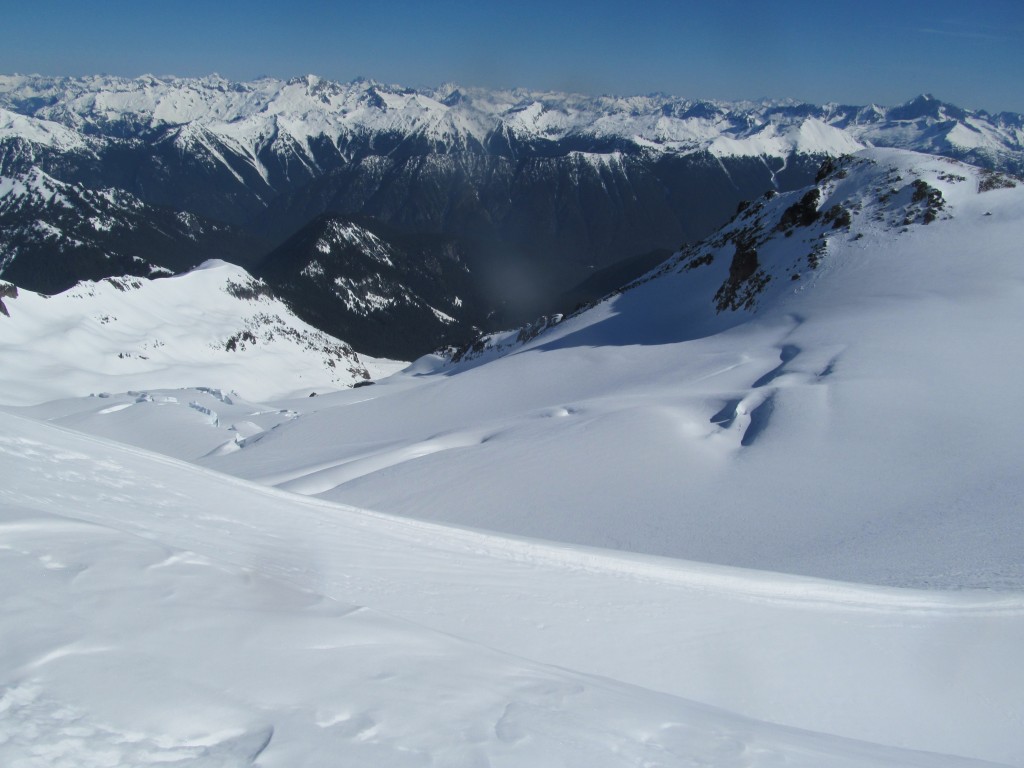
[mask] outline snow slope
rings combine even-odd
[[[318,765],[567,766],[792,765],[1024,766],[1024,541],[1021,416],[1015,408],[1024,362],[1015,352],[1024,329],[1024,190],[1012,180],[949,161],[899,151],[868,150],[832,166],[811,189],[755,200],[721,231],[586,311],[492,340],[457,363],[433,355],[369,387],[259,404],[292,389],[295,359],[245,378],[255,389],[229,393],[233,368],[223,335],[191,371],[183,354],[135,379],[117,376],[107,324],[82,326],[82,312],[19,310],[95,299],[139,340],[143,305],[111,303],[150,293],[144,309],[179,328],[210,327],[241,305],[270,306],[254,284],[230,298],[224,280],[241,283],[245,274],[223,264],[153,284],[98,283],[63,297],[3,296],[11,317],[0,316],[3,399],[36,403],[89,382],[133,392],[0,410],[0,762],[6,765]],[[20,315],[47,331],[13,336]],[[206,326],[186,326],[188,314],[202,314]]]
[[[1020,594],[918,592],[857,586],[511,539],[403,520],[283,494],[130,448],[5,414],[0,417],[0,572],[8,588],[0,591],[0,759],[6,765],[209,765],[676,766],[680,765],[981,766],[967,757],[1021,766],[1024,604]]]
[[[1021,587],[1024,483],[1018,468],[1024,425],[1012,404],[1024,363],[1013,351],[1024,333],[1024,274],[1018,246],[1024,237],[1024,189],[992,187],[990,177],[965,165],[898,151],[872,150],[819,183],[813,223],[776,228],[809,192],[782,195],[754,204],[715,238],[678,256],[650,279],[552,328],[497,360],[450,366],[429,358],[374,388],[318,399],[308,412],[240,453],[194,458],[213,468],[294,491],[397,514],[555,540],[742,566],[864,582],[925,587]],[[744,273],[740,251],[755,249],[757,268]]]
[[[109,391],[141,390],[150,387],[204,386],[240,393],[244,398],[261,399],[339,388],[402,365],[358,356],[349,346],[302,322],[260,282],[235,265],[210,260],[187,274],[155,280],[131,277],[86,282],[53,297],[26,291],[1,299],[7,315],[0,314],[0,357],[3,361],[0,402],[23,404]]]

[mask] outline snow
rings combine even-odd
[[[422,137],[438,152],[460,152],[482,146],[492,133],[507,133],[525,142],[589,138],[622,139],[651,152],[685,154],[707,151],[717,156],[785,157],[792,152],[839,156],[873,144],[940,152],[957,147],[1019,158],[1022,151],[1019,127],[968,111],[960,121],[940,109],[937,117],[898,121],[889,117],[890,109],[808,105],[790,101],[738,102],[703,102],[661,95],[621,97],[516,90],[496,91],[447,85],[433,90],[416,90],[364,80],[338,84],[312,75],[287,81],[270,79],[235,84],[215,76],[207,78],[6,78],[0,82],[0,136],[18,136],[41,145],[85,149],[85,127],[102,130],[123,120],[135,125],[177,127],[176,141],[185,148],[200,146],[234,175],[239,172],[214,145],[223,143],[270,184],[270,173],[259,158],[269,141],[274,152],[298,161],[314,174],[319,173],[312,147],[314,139],[342,147],[349,138],[376,133]],[[11,110],[34,101],[47,104],[24,116]],[[461,97],[445,103],[457,90]]]
[[[1024,188],[980,190],[978,169],[907,152],[866,148],[820,185],[819,211],[842,205],[852,223],[774,229],[803,190],[759,201],[714,237],[595,306],[531,334],[494,333],[482,354],[456,365],[435,354],[415,362],[365,361],[375,386],[330,391],[305,352],[242,336],[238,318],[278,314],[287,328],[301,328],[266,297],[243,301],[223,290],[249,276],[220,261],[174,279],[89,283],[49,300],[21,291],[0,326],[0,585],[0,763],[7,765],[588,765],[1024,766],[1024,521],[1021,517],[1024,418],[1015,407],[1024,361],[1015,351],[1024,332]],[[735,236],[757,236],[757,265],[770,279],[748,309],[715,311],[715,294],[729,276]],[[942,194],[943,208],[925,225],[917,181]],[[806,141],[833,139],[812,123]],[[302,80],[288,88],[323,87],[325,81]]]
[[[289,423],[241,451],[207,455],[216,445],[182,456],[218,470],[355,505],[423,519],[593,546],[828,578],[899,586],[1020,588],[1024,580],[1019,554],[1024,535],[1017,502],[1023,493],[1016,465],[1024,432],[1015,414],[991,406],[1017,397],[1012,383],[1024,377],[1020,357],[1006,354],[1021,333],[1020,263],[1014,254],[1022,236],[1020,188],[978,193],[977,171],[945,160],[871,149],[845,179],[827,183],[820,209],[842,202],[855,212],[853,231],[831,230],[818,269],[810,269],[805,259],[819,241],[779,234],[759,248],[759,260],[775,272],[756,312],[715,312],[711,298],[727,274],[733,246],[719,247],[713,265],[668,273],[547,331],[523,347],[515,332],[494,335],[484,353],[461,366],[445,367],[430,357],[377,386],[288,406],[318,416]],[[127,385],[91,384],[84,392],[213,384],[259,402],[250,382],[218,380],[191,367],[168,382],[155,374]],[[944,193],[948,218],[900,231],[917,174]],[[35,402],[67,393],[68,380],[38,375],[30,390]],[[156,429],[118,437],[150,447]],[[800,197],[795,192],[770,202],[777,214]],[[322,384],[310,381],[307,389],[288,383],[295,394],[325,393]],[[117,360],[118,370],[145,363]],[[882,204],[893,185],[904,190]]]
[[[221,151],[214,146],[214,140],[224,141],[238,154],[248,154],[240,146],[236,145],[226,136],[215,136],[202,125],[194,123],[188,123],[179,129],[174,138],[175,146],[183,152],[195,152],[196,146],[200,147],[220,164],[241,184],[245,185],[245,180],[234,168]],[[255,167],[263,168],[256,161],[252,160]],[[264,172],[262,177],[267,178]]]
[[[362,315],[368,315],[376,311],[380,311],[397,303],[398,299],[373,292],[373,288],[379,286],[379,279],[369,277],[358,280],[346,277],[337,277],[333,282],[336,288],[335,294],[344,302],[346,309],[350,312]]]
[[[1,402],[25,404],[101,391],[214,385],[257,400],[335,390],[362,379],[369,365],[375,371],[393,371],[398,363],[361,357],[342,343],[299,321],[281,301],[264,296],[240,299],[230,292],[256,284],[243,269],[219,260],[210,260],[188,274],[160,279],[124,278],[83,283],[59,295],[48,297],[22,290],[17,298],[5,300],[10,316],[5,318],[0,343],[5,373],[0,385]]]
[[[441,322],[445,324],[450,324],[455,322],[455,318],[431,306],[429,308],[436,318]]]
[[[551,545],[401,520],[283,494],[133,449],[2,414],[3,494],[0,504],[0,564],[5,582],[19,588],[4,594],[0,754],[5,764],[179,764],[610,765],[754,764],[964,766],[976,764],[953,754],[1019,764],[1024,604],[1018,595],[916,592],[849,585]],[[700,702],[702,695],[739,709],[768,711],[798,728],[764,722]],[[864,743],[807,728],[837,726],[881,743]]]
[[[0,205],[6,205],[24,198],[33,198],[47,204],[59,205],[66,208],[73,208],[66,195],[70,186],[58,181],[36,167],[32,167],[28,172],[12,177],[0,177]]]
[[[364,228],[350,222],[332,220],[329,224],[326,235],[317,241],[316,246],[321,253],[328,254],[332,253],[332,242],[339,244],[347,243],[358,248],[360,253],[388,267],[393,267],[394,264],[389,255],[389,249],[375,234]]]
[[[712,140],[707,150],[718,157],[737,156],[787,158],[792,152],[833,156],[851,154],[863,149],[864,145],[842,130],[828,125],[817,119],[810,118],[780,135],[776,126],[772,123],[758,133],[747,137],[720,136]]]
[[[1024,430],[1015,412],[992,407],[1016,399],[1014,383],[1024,377],[1020,356],[1007,355],[1024,329],[1018,244],[1024,235],[1019,188],[978,193],[976,171],[946,160],[869,149],[847,178],[827,184],[821,210],[843,201],[855,212],[852,231],[816,228],[806,237],[777,234],[759,249],[759,260],[775,274],[755,313],[714,310],[712,296],[728,274],[733,245],[718,247],[713,265],[668,273],[563,322],[522,346],[515,332],[494,335],[483,354],[462,365],[444,367],[431,357],[373,388],[318,399],[316,419],[299,419],[238,454],[192,458],[214,469],[351,504],[421,519],[586,545],[835,579],[899,586],[1021,588],[1024,579],[1019,553],[1024,537],[1018,501],[1024,493],[1016,466]],[[918,172],[945,195],[947,219],[900,228]],[[818,270],[806,264],[820,231],[829,234]],[[800,197],[795,192],[770,202],[776,216]],[[878,200],[893,184],[906,189],[885,204]]]
[[[853,154],[865,146],[841,130],[814,118],[809,118],[801,123],[798,129],[794,130],[794,151],[805,154],[822,154],[832,156]]]
[[[969,119],[964,122],[956,124],[947,135],[948,140],[953,144],[966,149],[980,149],[991,148],[994,143],[991,130],[987,130],[986,126],[978,121]]]
[[[78,133],[56,122],[25,116],[0,107],[0,140],[11,138],[22,138],[36,144],[65,151],[86,150],[86,142]]]

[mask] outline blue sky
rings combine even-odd
[[[151,2],[40,0],[27,4],[5,0],[0,11],[0,72],[35,72],[43,74],[197,75],[215,72],[236,80],[267,74],[282,77],[311,73],[343,81],[360,75],[416,87],[452,81],[468,85],[509,86],[624,94],[660,91],[690,98],[790,97],[815,102],[896,104],[925,91],[965,107],[1024,112],[1024,0],[906,0],[829,2],[800,0],[635,2],[527,0],[497,4],[462,0],[333,2],[252,0]]]

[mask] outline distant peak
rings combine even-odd
[[[922,93],[911,100],[889,110],[888,114],[890,118],[901,120],[912,120],[920,118],[932,118],[942,120],[961,120],[966,116],[966,112],[960,108],[943,102],[930,93]]]
[[[349,81],[349,85],[363,88],[365,90],[380,88],[382,84],[378,80],[360,75]]]

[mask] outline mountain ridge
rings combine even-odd
[[[243,265],[253,263],[252,251],[260,247],[258,240],[241,232],[238,228],[209,220],[192,213],[146,204],[130,193],[114,188],[96,190],[61,182],[33,165],[27,172],[0,178],[0,276],[27,289],[52,294],[69,289],[80,281],[119,276],[145,277],[183,272],[210,258],[222,258]]]
[[[769,157],[781,160],[793,153],[843,154],[869,144],[920,149],[924,145],[1013,172],[1024,170],[1024,116],[962,109],[923,95],[894,108],[829,104],[821,106],[783,100],[755,102],[700,101],[667,96],[594,96],[516,89],[503,91],[445,85],[435,89],[414,89],[363,80],[339,83],[311,75],[303,78],[233,82],[218,78],[48,78],[0,75],[0,139],[24,135],[37,145],[95,153],[106,140],[170,143],[182,150],[202,149],[238,180],[244,180],[262,202],[342,163],[357,162],[361,156],[398,153],[447,154],[466,151],[506,157],[564,155],[572,152],[688,155],[703,151],[719,157]],[[9,172],[10,157],[0,172]]]
[[[7,289],[10,284],[0,281],[0,295],[7,297],[0,305],[0,349],[6,364],[0,395],[6,403],[24,403],[102,392],[109,389],[142,390],[156,385],[173,387],[202,386],[257,399],[308,395],[312,392],[348,387],[397,368],[394,362],[360,355],[345,343],[299,320],[265,283],[238,266],[211,259],[185,274],[155,279],[127,276],[80,282],[68,290],[49,297],[32,291]]]
[[[358,340],[358,346],[363,353],[411,359],[438,344],[438,340],[457,341],[477,333],[487,318],[478,310],[486,302],[480,296],[464,249],[457,241],[444,235],[408,236],[367,217],[321,214],[266,256],[254,272],[275,287],[275,292],[287,301],[298,316],[335,337]]]
[[[36,172],[88,191],[119,190],[150,206],[236,227],[235,241],[171,270],[192,266],[203,258],[223,256],[251,267],[321,217],[368,217],[408,240],[450,239],[462,253],[475,286],[460,293],[468,326],[506,326],[571,307],[560,306],[563,296],[594,274],[647,253],[698,241],[730,218],[739,203],[771,190],[786,192],[810,184],[823,160],[882,145],[953,156],[1006,174],[1024,170],[1024,117],[965,110],[924,95],[895,108],[805,104],[791,101],[739,102],[696,101],[664,96],[598,97],[516,89],[496,92],[448,84],[435,89],[414,89],[362,80],[339,84],[313,75],[289,80],[268,78],[239,84],[220,78],[47,78],[0,75],[0,177],[15,178]],[[409,358],[453,340],[445,328],[430,321],[436,330],[420,347],[379,345],[380,330],[368,327],[347,340],[387,356]],[[65,282],[128,272],[128,267],[93,254],[88,271],[67,275]],[[0,238],[45,217],[5,222]],[[451,317],[455,294],[427,302]],[[319,300],[291,291],[293,305]],[[70,229],[88,232],[88,215]]]

